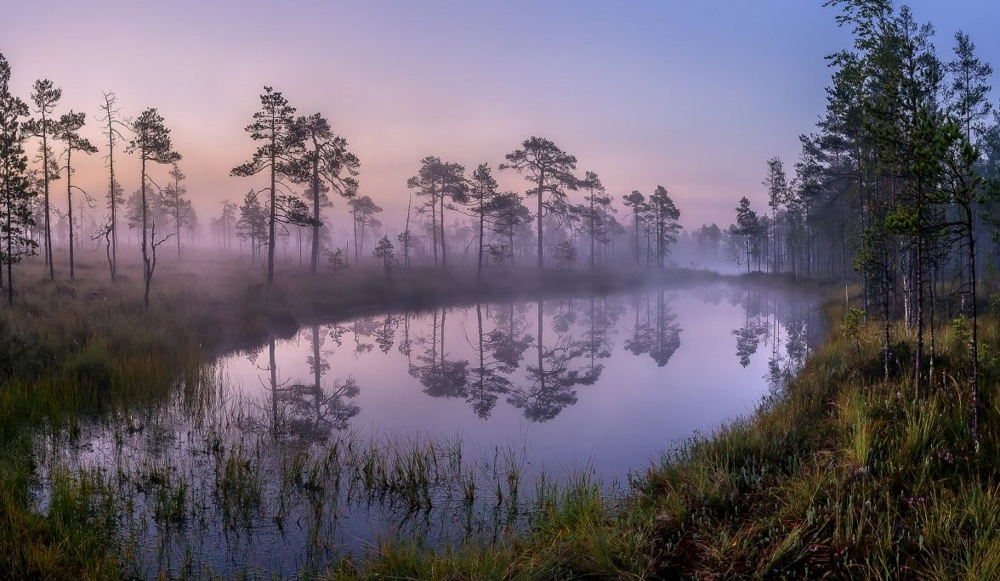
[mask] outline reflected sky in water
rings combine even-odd
[[[191,573],[203,564],[225,576],[245,573],[293,575],[304,567],[320,570],[349,552],[359,554],[387,538],[422,538],[433,545],[458,544],[467,538],[489,540],[529,525],[534,483],[562,481],[588,468],[609,491],[689,437],[753,412],[766,394],[776,393],[823,336],[815,298],[721,284],[687,289],[652,289],[601,297],[536,299],[364,316],[334,324],[306,325],[290,340],[271,340],[253,351],[229,355],[206,367],[198,385],[181,382],[167,401],[108,414],[73,430],[39,434],[36,441],[39,475],[38,510],[47,510],[48,474],[64,470],[102,480],[112,488],[122,532],[136,554],[138,577]]]
[[[623,479],[630,470],[641,470],[665,451],[696,432],[707,432],[736,417],[751,413],[774,383],[801,364],[810,346],[821,338],[815,300],[795,300],[766,291],[719,285],[692,289],[659,289],[602,297],[493,303],[360,318],[339,323],[303,327],[294,339],[274,342],[274,384],[272,388],[269,344],[254,352],[231,356],[223,361],[227,375],[245,392],[270,402],[273,412],[272,427],[280,435],[323,438],[323,432],[351,427],[375,434],[417,433],[446,438],[460,437],[467,446],[489,450],[496,445],[526,445],[531,463],[550,470],[591,466],[603,477]]]

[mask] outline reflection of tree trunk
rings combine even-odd
[[[590,367],[591,373],[593,373],[596,365],[596,335],[595,312],[595,297],[590,297],[590,335],[589,339],[590,345],[589,344],[590,356]]]
[[[663,348],[665,330],[664,301],[665,291],[661,289],[657,294],[655,325],[655,335],[654,337],[656,350],[658,351]]]
[[[441,249],[442,267],[446,267],[446,255],[445,232],[444,203],[445,197],[442,193],[440,204],[440,223],[441,245]]]
[[[269,342],[269,359],[270,381],[272,392],[272,435],[276,440],[278,435],[278,404],[277,379],[275,350],[275,341],[273,335]]]
[[[412,351],[409,336],[409,323],[410,313],[408,310],[404,316],[404,338],[406,347],[407,367],[408,369],[412,369],[412,359],[411,355]]]
[[[433,313],[432,340],[431,365],[432,374],[436,375],[438,359],[437,353],[438,337],[439,328],[438,325],[438,313],[436,308]]]
[[[483,390],[485,371],[483,336],[483,329],[481,305],[477,303],[476,308],[478,327],[479,359],[479,390]]]
[[[545,393],[545,376],[543,364],[543,299],[539,298],[537,310],[537,349],[540,393]]]
[[[442,308],[441,320],[440,335],[440,358],[441,368],[443,372],[445,365],[445,329],[446,309]],[[444,261],[442,255],[442,266],[444,266]]]
[[[323,414],[321,409],[323,393],[321,386],[322,367],[320,357],[319,325],[312,325],[312,332],[313,362],[314,384],[314,401],[315,417],[314,430],[319,430],[321,418]]]

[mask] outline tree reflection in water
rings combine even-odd
[[[466,398],[477,415],[484,419],[489,417],[500,395],[508,393],[511,387],[511,380],[503,373],[509,373],[510,367],[507,363],[498,359],[496,355],[496,348],[487,341],[483,326],[483,308],[481,304],[476,304],[477,330],[475,342],[470,341],[477,356],[476,364],[470,371],[471,376],[468,393]]]
[[[326,384],[322,379],[330,370],[329,360],[323,355],[329,355],[331,351],[322,351],[325,335],[321,333],[319,325],[312,325],[311,330],[311,350],[306,359],[311,375],[310,381],[303,380],[278,382],[275,341],[272,336],[268,344],[268,372],[270,392],[270,430],[274,439],[286,433],[305,441],[316,442],[326,440],[333,430],[344,430],[348,428],[351,419],[360,413],[360,407],[352,401],[361,392],[358,385],[352,376]],[[329,334],[340,345],[340,338],[346,329],[335,325]]]
[[[637,299],[635,303],[635,319],[631,337],[625,341],[625,349],[636,356],[647,354],[655,361],[658,367],[665,367],[680,346],[680,334],[683,329],[676,323],[677,315],[670,305],[675,299],[675,295],[662,289],[651,293],[646,293],[644,300]]]
[[[741,365],[746,368],[749,364],[751,356],[756,353],[761,342],[767,338],[770,326],[766,320],[761,319],[762,310],[760,306],[760,292],[748,289],[745,293],[745,301],[738,294],[734,294],[734,304],[742,303],[745,314],[744,324],[740,327],[733,330],[732,334],[736,337],[736,355]],[[765,309],[766,315],[771,312]]]
[[[329,327],[328,336],[340,346],[345,335],[351,334],[354,358],[393,356],[393,346],[405,359],[407,373],[418,381],[424,393],[434,398],[462,398],[479,418],[489,419],[502,398],[533,422],[549,421],[577,402],[577,387],[597,383],[615,352],[613,337],[627,311],[624,296],[594,297],[579,299],[536,300],[534,334],[529,332],[530,303],[479,303],[458,315],[466,319],[458,327],[450,316],[457,309],[435,308],[424,314],[391,314],[380,318],[367,316]],[[724,297],[743,311],[743,324],[731,332],[736,338],[736,354],[740,365],[747,368],[762,344],[771,346],[765,379],[771,386],[783,384],[802,366],[817,326],[808,323],[810,311],[759,289],[708,288],[698,298],[716,306]],[[281,386],[272,378],[273,416],[300,432],[314,431],[316,435],[346,426],[359,409],[349,401],[359,393],[357,384],[351,377],[324,387],[320,379],[330,368],[320,348],[325,337],[314,328],[313,351],[308,360],[312,381]],[[622,350],[636,356],[647,356],[659,367],[666,367],[680,348],[682,331],[675,306],[680,292],[658,289],[634,295],[634,319],[630,317]],[[463,330],[467,344],[448,345],[447,338]]]
[[[578,369],[575,365],[587,351],[585,343],[574,339],[570,334],[553,329],[557,334],[555,342],[549,347],[545,347],[544,334],[544,300],[540,299],[537,302],[537,338],[535,343],[537,351],[537,365],[528,364],[526,369],[529,383],[512,390],[507,399],[509,403],[522,410],[527,419],[540,422],[549,420],[557,416],[566,407],[577,402],[577,395],[574,388],[579,385],[592,385],[598,380],[603,369],[601,365],[588,369]],[[564,328],[560,322],[556,327]]]
[[[411,363],[409,373],[418,380],[424,388],[424,392],[433,397],[465,398],[467,394],[467,379],[469,361],[448,359],[445,338],[447,309],[440,309],[440,318],[438,314],[438,309],[434,309],[432,317],[431,337],[421,336],[415,341],[422,349],[422,353],[416,357],[417,363]]]

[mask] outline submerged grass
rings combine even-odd
[[[991,579],[1000,575],[1000,411],[997,388],[1000,377],[994,346],[1000,344],[1000,325],[992,318],[983,325],[981,447],[977,451],[971,442],[964,345],[943,328],[938,331],[944,350],[935,355],[935,382],[927,396],[915,402],[905,354],[909,353],[905,328],[894,330],[904,340],[895,349],[900,355],[892,379],[883,381],[878,330],[866,329],[846,337],[838,324],[844,315],[842,307],[832,303],[825,306],[831,329],[827,343],[815,353],[784,396],[755,415],[688,443],[633,480],[633,491],[621,505],[607,506],[598,491],[581,482],[539,510],[530,532],[482,549],[436,552],[411,546],[381,547],[365,567],[346,566],[330,575],[336,579],[395,577],[444,579],[599,578],[925,579]]]
[[[410,308],[520,294],[608,292],[637,284],[638,276],[592,276],[587,273],[515,271],[489,273],[481,282],[469,273],[417,270],[395,274],[389,284],[382,272],[357,269],[311,277],[294,267],[279,271],[275,285],[265,286],[259,269],[230,257],[204,258],[181,264],[166,262],[158,269],[148,313],[142,310],[141,265],[137,262],[120,264],[118,281],[110,282],[98,256],[79,257],[76,281],[50,281],[39,259],[18,266],[15,307],[0,307],[0,445],[6,461],[0,464],[0,578],[119,578],[130,573],[120,557],[129,550],[129,539],[115,539],[108,514],[83,501],[60,505],[54,492],[45,514],[35,513],[39,460],[30,433],[42,428],[76,437],[82,419],[154,408],[165,401],[180,377],[182,392],[189,397],[188,406],[204,406],[209,390],[198,389],[203,362],[223,352],[257,344],[272,334],[290,335],[301,321],[332,320],[366,309]],[[435,467],[413,460],[378,464],[389,458],[369,449],[367,476],[373,489],[391,488],[413,506],[428,505],[427,484]],[[190,482],[166,470],[150,469],[148,485],[158,488],[156,520],[179,524],[190,517]],[[234,460],[221,493],[236,517],[252,511],[256,501],[252,457]],[[85,473],[74,474],[49,474],[52,490],[72,490],[79,498],[110,498],[121,482],[100,482],[102,489],[88,485]],[[495,487],[493,494],[517,497],[520,478],[507,475]],[[218,438],[207,447],[225,458],[234,458]],[[304,486],[321,487],[316,469],[301,478]],[[469,492],[477,503],[487,491],[482,486]]]
[[[434,550],[418,541],[387,541],[322,573],[332,579],[381,578],[418,579],[871,578],[988,579],[1000,574],[1000,364],[1000,313],[990,313],[981,327],[981,446],[972,446],[965,381],[969,372],[960,329],[939,328],[932,387],[924,398],[914,402],[909,359],[911,337],[898,327],[892,378],[884,382],[878,330],[869,326],[845,335],[841,305],[826,306],[830,334],[784,395],[752,417],[692,441],[631,481],[632,492],[622,500],[610,499],[585,475],[557,487],[538,482],[526,532]],[[3,311],[0,404],[0,440],[10,461],[0,464],[0,578],[119,578],[126,575],[131,539],[116,537],[118,482],[101,473],[55,474],[45,515],[29,510],[38,464],[24,428],[49,423],[73,436],[75,415],[130,409],[164,399],[179,368],[185,384],[197,384],[203,356],[252,342],[305,319],[406,300],[409,306],[511,291],[518,284],[532,290],[559,283],[567,291],[580,282],[573,273],[534,283],[499,281],[488,287],[460,277],[399,277],[389,286],[377,275],[355,271],[349,280],[309,282],[299,274],[268,290],[257,283],[258,276],[220,265],[222,280],[179,269],[157,280],[152,311],[142,314],[135,280],[112,285],[87,278],[66,289],[34,273],[17,309]],[[336,482],[358,482],[356,494],[386,494],[418,509],[434,501],[427,490],[447,471],[461,503],[526,494],[516,469],[486,485],[454,458],[462,449],[394,449],[387,444],[343,441],[323,458],[287,457],[277,481],[282,490],[315,491]],[[235,524],[259,511],[258,460],[251,449],[232,448],[220,437],[205,446],[223,467],[216,492],[229,503]],[[194,518],[191,482],[160,467],[158,507],[165,523]],[[188,390],[192,405],[200,405],[198,390]]]

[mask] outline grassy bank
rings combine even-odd
[[[666,455],[662,464],[635,478],[633,494],[621,506],[602,497],[599,485],[583,476],[568,486],[539,495],[528,534],[507,537],[492,545],[471,545],[435,552],[414,544],[387,544],[339,565],[329,578],[477,579],[622,578],[992,578],[1000,575],[1000,500],[997,389],[1000,367],[991,347],[982,347],[982,446],[976,451],[970,445],[964,345],[949,327],[939,330],[932,394],[913,402],[906,330],[898,329],[896,376],[884,383],[878,329],[874,325],[848,337],[841,328],[843,305],[834,301],[825,307],[831,333],[783,397],[760,413]],[[139,274],[133,266],[117,284],[108,283],[101,264],[82,266],[77,283],[46,281],[38,264],[25,268],[15,309],[0,309],[0,436],[6,461],[0,465],[0,578],[119,579],[125,570],[115,550],[113,511],[101,505],[106,495],[102,481],[64,478],[53,491],[48,515],[29,511],[34,464],[25,429],[49,423],[72,427],[76,417],[162,401],[179,374],[184,385],[197,385],[202,362],[223,351],[257,343],[270,333],[291,334],[299,323],[345,317],[362,310],[430,306],[521,295],[609,292],[643,283],[637,276],[558,271],[493,273],[482,282],[467,274],[431,272],[396,273],[388,284],[382,272],[354,270],[312,279],[296,271],[281,272],[273,287],[262,286],[260,272],[222,261],[189,267],[163,265],[154,284],[151,310],[142,312]],[[1000,345],[1000,317],[991,312],[981,331],[983,345]],[[694,283],[717,279],[710,274],[685,272],[665,275],[664,281]]]
[[[194,378],[202,361],[226,351],[260,344],[271,334],[288,337],[304,322],[331,321],[372,310],[417,309],[503,298],[608,293],[649,283],[642,273],[616,275],[557,270],[538,273],[531,269],[487,271],[480,281],[471,272],[422,269],[395,272],[390,279],[380,270],[353,269],[311,277],[296,267],[278,272],[274,285],[266,287],[260,267],[238,260],[218,258],[159,266],[153,284],[149,312],[143,312],[141,270],[137,264],[129,265],[113,284],[108,278],[106,266],[96,261],[77,265],[77,281],[49,281],[41,264],[35,262],[19,269],[15,307],[0,306],[0,375],[5,385],[0,392],[0,419],[50,419],[64,412],[97,412],[109,405],[160,396],[178,373]],[[720,277],[704,271],[677,271],[658,274],[652,279],[687,284],[716,280]],[[1,429],[9,431],[19,422],[6,421]]]
[[[73,434],[80,417],[97,417],[121,409],[163,402],[179,377],[185,388],[200,385],[203,363],[223,352],[262,343],[272,334],[290,336],[300,323],[337,320],[367,310],[409,309],[521,296],[575,295],[610,292],[646,283],[641,274],[599,275],[570,271],[506,270],[486,273],[480,281],[470,272],[413,269],[387,277],[383,271],[353,268],[337,273],[324,272],[314,278],[293,267],[279,271],[275,285],[265,286],[260,266],[231,258],[199,258],[184,264],[163,261],[154,278],[149,312],[143,312],[141,269],[139,263],[123,264],[117,282],[110,282],[105,265],[94,256],[77,263],[77,281],[68,281],[64,273],[52,282],[38,259],[17,268],[15,307],[0,306],[0,446],[9,461],[0,465],[0,578],[46,577],[116,578],[122,573],[116,555],[109,551],[113,523],[100,520],[110,512],[93,505],[100,482],[63,482],[46,517],[28,510],[36,465],[28,434],[41,425]],[[705,272],[677,272],[658,275],[662,282],[692,283],[718,278]]]
[[[386,546],[359,570],[347,565],[331,576],[336,579],[375,578],[439,579],[604,578],[695,578],[990,579],[1000,577],[1000,497],[997,388],[1000,367],[992,348],[983,347],[982,445],[978,451],[971,446],[963,343],[950,329],[939,329],[933,393],[913,402],[906,339],[894,346],[901,362],[890,382],[883,382],[878,331],[874,327],[849,338],[842,330],[843,306],[831,303],[825,307],[832,327],[827,343],[814,354],[785,397],[757,415],[683,447],[634,482],[635,492],[621,510],[609,511],[595,488],[584,481],[551,501],[531,533],[490,548],[472,548],[436,554],[410,546]],[[1000,333],[995,312],[981,329],[985,344],[996,346]]]

